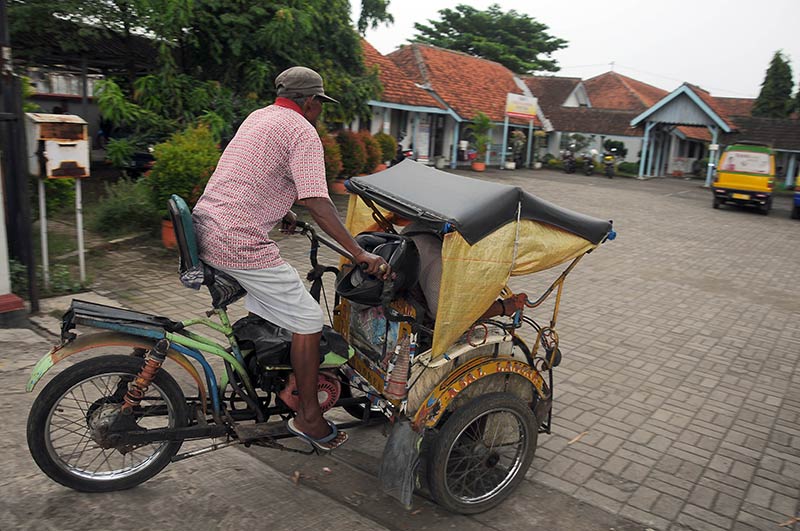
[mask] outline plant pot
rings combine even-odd
[[[165,247],[169,249],[177,249],[178,245],[172,221],[170,220],[162,220],[162,231],[161,229],[162,242]]]
[[[541,169],[542,167],[542,163],[540,162],[534,162],[533,166],[535,170],[536,169]]]
[[[473,171],[481,172],[485,171],[486,167],[486,166],[485,162],[480,162],[474,161],[471,163],[471,167]]]
[[[512,161],[509,161],[505,162],[505,169],[508,170],[515,170],[516,168],[516,162]]]
[[[345,187],[345,180],[341,179],[335,179],[329,183],[329,191],[334,194],[340,195],[344,195],[348,193]]]

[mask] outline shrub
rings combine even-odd
[[[358,135],[365,147],[366,157],[365,163],[362,169],[362,173],[372,174],[376,168],[382,161],[382,153],[381,148],[377,141],[370,135],[368,131],[360,131]]]
[[[75,207],[75,179],[69,178],[59,178],[55,179],[44,179],[44,184],[46,200],[47,215],[50,217],[59,212]],[[38,186],[38,178],[31,178],[29,182],[30,188],[30,197],[33,217],[39,217]]]
[[[381,147],[382,157],[381,161],[384,162],[393,160],[395,156],[397,148],[397,140],[392,136],[382,132],[380,132],[373,136],[380,146]]]
[[[365,165],[367,156],[365,146],[357,134],[346,130],[341,130],[337,136],[337,142],[340,148],[343,167],[342,176],[347,177],[351,177],[360,173]]]
[[[638,175],[639,167],[639,163],[629,162],[622,162],[617,165],[617,171],[622,174],[634,175]]]
[[[184,198],[191,208],[201,195],[205,185],[213,172],[220,157],[220,152],[212,134],[208,127],[200,125],[188,128],[182,132],[173,134],[169,140],[154,147],[155,164],[145,180],[152,190],[152,195],[155,205],[162,217],[167,216],[167,201],[171,194],[176,194]]]
[[[550,161],[557,158],[551,153],[545,153],[545,154],[542,158],[542,162],[546,164],[549,164]]]
[[[155,231],[159,223],[159,212],[152,200],[152,193],[146,179],[135,182],[124,178],[111,185],[105,184],[105,196],[98,204],[89,217],[89,227],[94,231],[104,235],[115,235],[129,232],[144,231]]]
[[[124,170],[132,166],[135,149],[134,144],[128,139],[122,138],[124,139],[111,139],[106,146],[106,157],[114,167]]]
[[[562,169],[563,167],[563,163],[561,160],[554,158],[549,158],[546,163],[549,168],[554,169]]]
[[[328,182],[336,179],[342,172],[343,167],[341,151],[339,145],[334,137],[326,132],[323,126],[318,129],[323,146],[326,174],[326,178]]]

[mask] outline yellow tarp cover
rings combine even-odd
[[[568,261],[596,247],[591,242],[559,228],[529,220],[521,220],[519,224],[519,239],[515,258],[515,241],[517,237],[517,222],[507,224],[471,246],[456,231],[445,235],[442,251],[443,269],[432,351],[434,357],[443,354],[489,307],[506,285],[510,277],[524,275],[544,270]],[[345,227],[354,235],[367,231],[380,230],[372,216],[372,211],[357,195],[351,195]],[[380,209],[387,219],[393,221],[393,213]]]

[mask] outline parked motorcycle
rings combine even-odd
[[[594,171],[594,157],[595,153],[586,153],[583,155],[584,165],[584,171],[585,175],[589,176],[593,175]]]
[[[576,161],[574,151],[574,146],[570,146],[570,148],[566,149],[563,154],[562,158],[563,162],[563,166],[565,173],[570,174],[575,173],[576,169]]]
[[[401,133],[398,138],[398,142],[395,156],[390,165],[391,166],[398,164],[404,160],[408,158],[413,158],[413,146],[409,146],[406,150],[402,145],[402,140],[404,139],[405,135]]]
[[[615,173],[616,155],[617,148],[612,148],[604,154],[603,160],[605,168],[604,170],[605,174],[608,178],[613,178]]]

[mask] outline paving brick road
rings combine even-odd
[[[779,198],[770,217],[730,207],[712,211],[710,192],[701,188],[698,181],[609,179],[545,172],[494,172],[482,177],[518,185],[539,196],[571,209],[612,220],[620,236],[586,257],[567,280],[558,327],[564,360],[556,375],[553,435],[543,435],[527,483],[506,505],[513,508],[537,503],[537,485],[544,485],[589,504],[654,529],[674,531],[773,530],[799,514],[800,467],[800,223],[789,219],[788,198]],[[125,246],[91,258],[96,291],[130,307],[179,318],[208,309],[209,296],[182,288],[176,276],[174,256],[148,247]],[[306,241],[297,237],[281,241],[282,254],[301,271],[307,270]],[[559,272],[553,271],[512,280],[512,288],[533,294],[542,291]],[[547,321],[547,307],[534,314]],[[783,528],[800,530],[799,523]],[[232,315],[242,315],[241,305]]]

